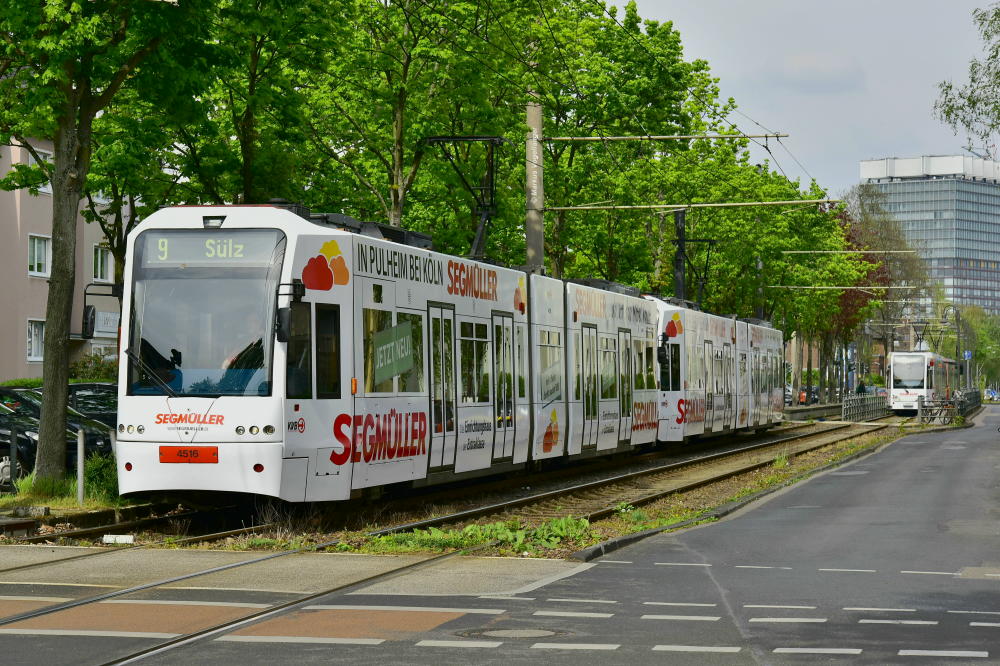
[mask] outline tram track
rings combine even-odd
[[[794,456],[885,428],[883,424],[838,424],[815,432],[787,437],[628,473],[460,512],[451,516],[460,520],[422,521],[419,527],[434,525],[452,525],[488,517],[503,520],[518,518],[532,523],[569,515],[594,521],[614,513],[619,505],[641,506],[670,495],[729,478],[770,464],[780,455]],[[731,458],[745,461],[733,460],[717,472],[721,462]],[[796,441],[803,441],[801,445],[793,446]]]
[[[372,537],[434,526],[452,525],[494,515],[510,517],[511,509],[517,509],[521,516],[532,519],[544,519],[552,502],[560,502],[560,515],[570,514],[595,520],[613,511],[613,502],[621,502],[623,496],[634,506],[654,501],[664,496],[730,477],[771,463],[779,455],[793,456],[886,428],[885,424],[838,424],[820,431],[780,438],[730,451],[703,456],[691,461],[662,465],[650,470],[618,475],[600,482],[591,482],[510,501],[411,522],[406,522],[367,531],[366,536]],[[375,574],[308,593],[298,593],[295,598],[275,603],[222,622],[158,642],[154,645],[111,659],[106,664],[128,664],[235,630],[247,624],[301,608],[325,596],[346,593],[459,555],[493,547],[497,543],[485,543],[468,549],[434,555],[416,562],[409,562]],[[60,603],[0,619],[0,627],[84,606],[112,600],[208,575],[286,557],[332,549],[342,542],[340,538],[292,550],[278,552]],[[224,533],[186,538],[187,542],[214,537],[223,537]],[[696,479],[690,477],[696,468],[705,472]],[[678,482],[677,475],[686,470],[686,477]],[[38,565],[57,565],[67,559]],[[154,544],[145,544],[134,548],[145,548]]]

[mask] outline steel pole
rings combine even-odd
[[[85,434],[82,425],[77,434],[77,499],[80,506],[84,505],[84,464]]]

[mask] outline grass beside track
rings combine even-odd
[[[201,548],[240,550],[276,550],[298,548],[339,538],[341,542],[331,550],[335,552],[385,554],[459,551],[486,544],[495,543],[489,549],[477,551],[477,555],[554,558],[561,559],[574,552],[612,538],[693,520],[733,501],[767,490],[776,489],[807,478],[827,465],[893,441],[908,433],[898,427],[885,431],[861,436],[798,455],[782,454],[771,465],[637,507],[622,503],[610,517],[591,523],[584,519],[568,516],[534,524],[527,523],[521,518],[492,522],[478,522],[455,528],[430,528],[390,535],[371,537],[360,531],[336,534],[299,531],[289,524],[277,531],[233,538],[221,543],[205,544]]]
[[[611,516],[591,523],[582,518],[569,516],[533,523],[517,517],[501,521],[472,523],[452,528],[431,528],[380,536],[369,536],[366,529],[337,532],[324,531],[300,513],[273,514],[265,521],[278,527],[192,546],[200,549],[248,551],[273,551],[298,549],[339,540],[328,552],[384,554],[411,553],[438,553],[464,550],[487,544],[495,544],[476,555],[560,558],[603,541],[650,529],[663,528],[683,522],[687,525],[719,507],[762,491],[779,488],[807,478],[819,469],[860,452],[877,447],[912,433],[900,427],[860,436],[798,455],[780,454],[771,465],[636,507],[622,502]],[[137,535],[137,542],[164,539],[160,535]],[[381,516],[382,525],[394,523],[393,516]],[[163,547],[171,546],[169,536]],[[183,536],[183,525],[176,532]],[[75,545],[89,545],[78,540]]]

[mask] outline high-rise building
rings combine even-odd
[[[886,209],[897,219],[908,242],[927,262],[930,278],[943,285],[946,298],[959,305],[976,305],[993,314],[1000,314],[1000,163],[974,157],[953,155],[907,158],[890,158],[860,161],[860,176],[862,183],[871,184],[886,195]]]

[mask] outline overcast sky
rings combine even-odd
[[[982,43],[971,18],[973,9],[992,4],[986,0],[637,0],[640,17],[663,21],[672,20],[681,37],[686,59],[705,58],[720,83],[723,98],[733,97],[746,117],[735,113],[732,118],[744,133],[764,133],[754,120],[772,131],[790,134],[783,140],[807,172],[835,197],[858,181],[860,159],[938,154],[964,154],[965,134],[956,135],[932,115],[940,80],[966,81],[969,59],[982,55]],[[806,185],[810,179],[783,148],[771,145],[776,158],[789,177]],[[626,0],[610,0],[622,8]]]

